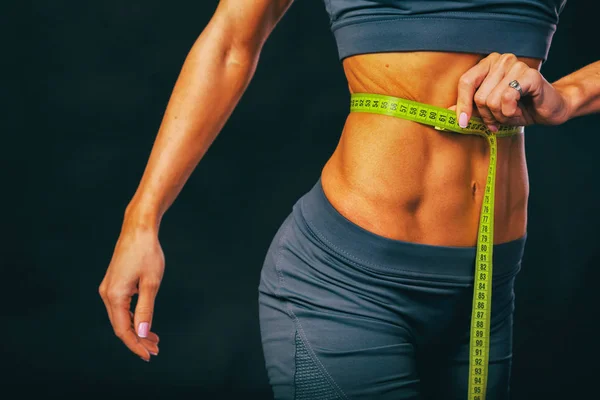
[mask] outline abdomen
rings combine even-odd
[[[483,137],[438,131],[431,127],[393,117],[362,113],[351,113],[348,117],[337,148],[323,169],[322,180],[324,192],[334,207],[349,220],[376,234],[393,239],[434,245],[457,246],[475,246],[477,239],[477,231],[489,160],[489,145]],[[386,94],[444,107],[456,104],[458,78],[483,56],[467,54],[418,52],[410,53],[357,56],[345,60],[344,65],[351,92],[361,92]],[[507,138],[498,138],[495,208],[494,243],[502,243],[519,238],[526,233],[527,203],[529,190],[523,134]],[[534,66],[536,60],[528,60]]]

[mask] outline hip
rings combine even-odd
[[[370,233],[346,219],[335,210],[324,194],[320,180],[297,201],[273,238],[263,265],[259,287],[259,309],[262,341],[269,380],[278,399],[313,398],[315,387],[332,398],[417,398],[434,389],[454,398],[466,398],[468,377],[470,306],[472,302],[476,247],[431,246],[389,239]],[[494,300],[491,306],[490,376],[489,385],[497,390],[504,390],[509,373],[512,348],[512,317],[514,310],[514,281],[520,269],[526,237],[494,247],[492,281]],[[427,398],[440,398],[441,394],[427,393]]]

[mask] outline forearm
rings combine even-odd
[[[557,90],[561,91],[568,105],[569,112],[568,119],[589,114],[600,112],[600,60],[582,68],[558,80],[552,84]]]
[[[209,24],[192,47],[182,68],[168,104],[143,176],[136,192],[127,208],[125,216],[125,224],[140,225],[157,229],[163,215],[176,198],[185,183],[228,119],[249,83],[254,72],[258,58],[258,51],[239,48],[235,49]]]

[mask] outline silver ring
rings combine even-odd
[[[521,87],[518,81],[516,80],[514,80],[509,83],[509,85],[512,89],[513,88],[519,92],[521,96],[523,96],[523,92]]]

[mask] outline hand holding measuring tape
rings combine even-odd
[[[570,112],[567,97],[560,87],[551,84],[541,75],[539,71],[518,60],[514,54],[507,54],[492,53],[485,58],[461,76],[458,86],[458,97],[456,107],[459,124],[468,121],[472,115],[475,107],[481,118],[491,131],[497,131],[497,126],[501,124],[525,126],[533,124],[558,125],[569,119]],[[516,81],[518,85],[510,85]]]

